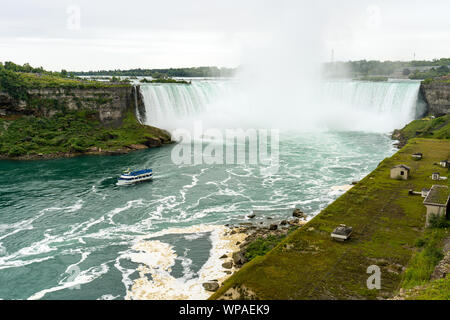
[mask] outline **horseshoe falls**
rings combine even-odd
[[[247,216],[255,210],[268,212],[265,218],[286,219],[292,215],[292,208],[299,207],[311,218],[343,193],[346,185],[367,175],[384,159],[395,152],[389,131],[402,126],[422,112],[418,100],[419,82],[405,81],[382,82],[328,81],[316,89],[316,99],[304,99],[293,83],[287,86],[268,84],[265,89],[246,94],[238,80],[210,80],[192,80],[192,85],[172,84],[142,84],[140,88],[145,104],[146,113],[143,122],[166,129],[187,128],[195,121],[201,121],[206,126],[222,129],[239,127],[260,128],[270,127],[279,128],[279,170],[271,176],[262,175],[257,164],[175,164],[171,155],[177,144],[114,156],[87,156],[47,161],[0,161],[0,284],[0,299],[204,299],[209,296],[202,286],[203,282],[225,276],[218,248],[221,243],[220,234],[224,225],[248,222]],[[127,168],[153,168],[153,182],[125,187],[116,186],[117,178]],[[149,270],[144,279],[140,272],[144,270]]]
[[[279,122],[279,129],[287,128],[292,129],[303,127],[310,131],[323,130],[377,132],[387,132],[403,126],[424,113],[424,105],[418,100],[420,83],[416,81],[367,82],[343,80],[327,81],[320,85],[317,98],[312,102],[302,104],[300,98],[298,105],[289,105],[283,102],[293,93],[292,87],[288,87],[285,92],[273,92],[280,97],[279,102],[275,101],[272,105],[266,106],[262,103],[251,108],[252,96],[247,96],[239,91],[239,83],[235,80],[209,80],[197,81],[193,80],[191,85],[173,84],[141,85],[141,92],[144,98],[146,112],[145,123],[169,129],[193,120],[202,120],[207,122],[220,117],[220,121],[213,122],[212,126],[222,126],[225,121],[228,126],[248,126],[246,119],[252,118],[251,126],[256,127],[267,124],[267,120],[277,116],[283,117],[285,121]],[[288,121],[293,118],[297,119],[297,125],[291,126]],[[274,113],[269,116],[267,112]]]

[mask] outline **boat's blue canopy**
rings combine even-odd
[[[152,169],[142,169],[144,170],[133,171],[125,175],[133,176],[136,176],[148,173],[151,173],[152,171]]]

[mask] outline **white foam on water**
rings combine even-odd
[[[143,207],[144,205],[144,200],[142,199],[138,199],[136,200],[132,200],[127,202],[125,206],[123,207],[116,208],[110,211],[107,215],[107,217],[110,223],[114,225],[115,223],[113,220],[114,216],[124,211],[128,210],[132,208]]]
[[[103,295],[99,298],[96,300],[115,300],[120,297],[119,295],[115,296],[111,294],[105,294]]]
[[[143,263],[137,268],[140,274],[140,278],[134,281],[132,286],[127,291],[126,299],[148,299],[153,300],[176,299],[203,300],[208,298],[211,294],[203,288],[203,283],[215,279],[222,282],[227,276],[226,271],[222,266],[223,260],[219,258],[224,254],[230,254],[238,249],[235,243],[243,238],[243,234],[228,235],[230,229],[224,226],[210,225],[196,225],[191,227],[181,228],[171,228],[157,232],[151,235],[140,237],[132,248],[141,250],[141,252],[124,254],[121,258],[130,257],[133,261]],[[195,278],[190,269],[192,261],[185,257],[186,251],[184,257],[177,257],[173,248],[169,244],[165,244],[158,240],[152,240],[150,239],[170,234],[204,234],[211,233],[210,239],[212,246],[209,258],[199,271]],[[174,264],[176,259],[181,259],[183,268],[183,277],[179,278],[175,278],[170,274],[171,268]],[[153,252],[153,250],[158,250],[158,252]]]
[[[27,300],[33,300],[42,299],[46,294],[74,287],[73,290],[77,290],[77,286],[88,283],[96,279],[109,271],[109,269],[106,263],[103,263],[99,266],[95,266],[90,268],[86,270],[81,271],[74,279],[69,280],[72,277],[68,277],[68,280],[63,279],[59,281],[57,286],[42,290],[30,296]]]

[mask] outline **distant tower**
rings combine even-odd
[[[416,53],[414,51],[413,57],[413,61],[417,60],[416,59]]]
[[[334,63],[334,49],[332,49],[331,52],[331,63]]]

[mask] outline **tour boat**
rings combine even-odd
[[[118,179],[118,185],[128,185],[140,182],[147,181],[152,179],[152,169],[146,169],[135,171],[130,171],[129,169],[123,173]]]

